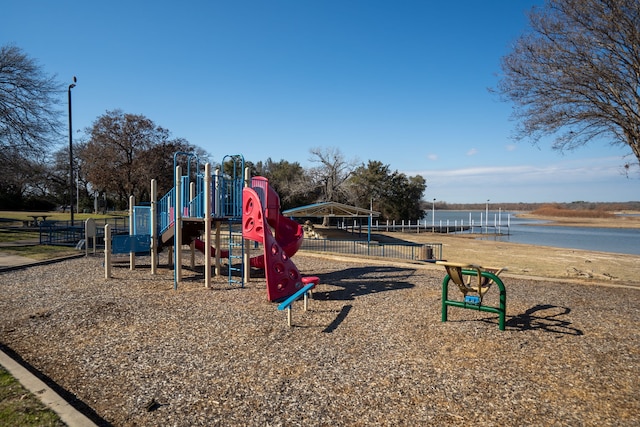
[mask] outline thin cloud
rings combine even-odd
[[[621,162],[619,157],[610,157],[606,158],[601,158],[570,160],[564,162],[548,164],[543,166],[529,165],[525,165],[503,166],[499,165],[485,166],[478,166],[455,169],[427,170],[414,172],[413,174],[430,175],[434,175],[447,177],[464,176],[503,175],[519,174],[538,175],[555,175],[560,174],[573,175],[577,175],[586,180],[591,176],[596,175],[600,177],[619,175]]]
[[[525,185],[530,186],[560,186],[564,184],[582,184],[586,186],[590,183],[600,182],[614,178],[620,178],[620,160],[617,156],[608,158],[583,159],[550,164],[542,166],[530,165],[502,166],[498,165],[469,167],[456,169],[432,170],[421,171],[417,173],[424,176],[430,183],[439,183],[444,186],[460,185],[461,186],[473,184],[499,186]]]
[[[505,175],[531,173],[537,169],[533,167],[524,165],[525,166],[482,166],[457,169],[443,170],[437,170],[420,172],[420,174],[431,176],[435,176],[452,178],[459,177],[471,177],[486,176]]]
[[[430,160],[433,161],[437,161],[438,159],[438,155],[436,154],[430,154],[426,157]]]
[[[435,198],[452,203],[477,203],[488,199],[505,202],[539,202],[587,200],[600,201],[622,201],[637,200],[637,180],[626,179],[621,171],[622,159],[618,156],[581,159],[567,159],[559,162],[536,165],[532,164],[518,165],[481,165],[472,167],[404,172],[408,175],[421,175],[427,180],[428,186],[425,193],[427,199]],[[606,194],[605,198],[597,195]]]
[[[472,156],[477,154],[478,152],[479,151],[475,148],[473,148],[468,151],[467,151],[466,155],[468,156]]]

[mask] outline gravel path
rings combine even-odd
[[[173,273],[163,268],[153,277],[148,268],[115,267],[112,280],[105,280],[101,257],[91,257],[0,273],[0,341],[91,408],[105,421],[115,426],[189,426],[238,425],[254,426],[405,425],[533,425],[632,426],[640,420],[640,315],[640,290],[507,278],[507,329],[500,332],[495,315],[450,307],[448,323],[440,322],[440,292],[445,269],[408,264],[387,264],[297,254],[294,261],[303,273],[322,278],[306,313],[298,303],[294,308],[292,329],[287,327],[285,313],[267,301],[263,278],[256,277],[242,289],[219,280],[209,289],[203,288],[201,271],[190,272],[177,291],[173,291]],[[487,296],[489,305],[497,294],[493,289]]]

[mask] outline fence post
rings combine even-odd
[[[246,238],[243,242],[243,246],[245,250],[243,256],[243,283],[249,283],[251,277],[250,276],[251,269],[250,265],[251,253],[251,240]],[[244,187],[250,187],[250,171],[249,167],[245,167],[244,174]],[[240,189],[241,193],[244,190]],[[242,200],[242,193],[240,196]]]
[[[210,163],[205,163],[204,182],[204,188],[203,192],[204,200],[204,245],[205,243],[204,252],[204,272],[205,278],[204,282],[205,288],[209,288],[211,284],[211,255],[211,214],[212,208],[211,204],[212,200],[211,196],[212,192],[211,183],[211,176]]]
[[[157,181],[153,178],[150,185],[151,189],[151,216],[150,220],[151,228],[151,274],[156,276],[157,272],[158,256],[157,250],[158,246],[158,235],[157,212]]]
[[[132,194],[129,198],[129,235],[132,236],[134,235],[134,225],[135,227],[134,218],[134,211],[135,199]],[[135,252],[131,251],[129,255],[130,255],[130,270],[135,270]]]
[[[175,186],[174,233],[174,290],[177,290],[179,282],[181,281],[181,273],[182,255],[181,251],[182,241],[182,193],[181,189],[182,177],[182,170],[180,166],[177,166],[175,172]]]
[[[105,267],[105,278],[108,279],[111,277],[111,228],[109,224],[106,224],[104,229],[105,255],[104,265]]]

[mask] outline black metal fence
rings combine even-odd
[[[366,256],[374,256],[407,260],[434,261],[442,259],[442,243],[428,243],[424,244],[410,243],[383,243],[374,241],[354,240],[304,239],[301,249],[304,250]]]
[[[85,225],[84,221],[74,221],[73,224],[69,221],[41,221],[39,224],[40,244],[44,245],[67,246],[77,246],[79,242],[85,239]],[[116,217],[99,220],[101,219],[96,219],[96,242],[99,246],[104,244],[104,225],[109,224],[112,226],[112,234],[119,234],[128,233],[129,229],[128,221],[128,217]]]
[[[397,243],[387,243],[374,241],[356,240],[311,239],[307,238],[303,242],[301,250],[365,256],[370,256],[417,261],[434,261],[443,259],[442,243],[428,243],[422,244],[407,242]],[[83,221],[76,221],[73,225],[68,221],[41,221],[40,226],[40,244],[47,245],[75,246],[85,238],[85,226]],[[96,242],[98,246],[104,245],[104,226],[107,222],[112,225],[112,234],[128,234],[128,217],[96,220]],[[235,232],[225,238],[221,239],[222,246],[221,250],[227,247],[230,239],[241,243],[242,238],[240,233]]]

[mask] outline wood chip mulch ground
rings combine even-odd
[[[125,266],[113,268],[113,279],[105,279],[101,257],[82,258],[0,274],[0,342],[96,412],[101,424],[119,426],[297,426],[431,425],[520,426],[633,426],[640,421],[640,289],[507,278],[507,330],[499,331],[497,315],[450,307],[448,323],[441,323],[441,284],[445,269],[408,264],[376,264],[363,260],[335,259],[297,254],[294,261],[303,273],[321,278],[308,312],[303,312],[301,302],[294,305],[293,327],[287,327],[285,313],[266,300],[265,279],[256,277],[243,288],[228,285],[225,277],[217,280],[210,289],[204,289],[201,270],[185,271],[187,278],[174,292],[172,271],[162,269],[152,277],[148,266],[131,271]],[[491,289],[487,297],[488,305],[498,293]]]

